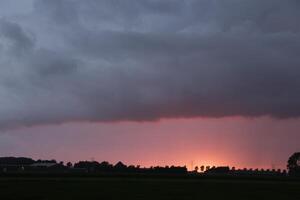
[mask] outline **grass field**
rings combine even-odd
[[[133,200],[138,199],[149,199],[153,200],[160,199],[182,199],[186,200],[193,199],[205,199],[209,200],[214,199],[237,199],[241,200],[248,199],[254,200],[257,199],[280,199],[284,200],[291,199],[300,199],[300,182],[289,181],[243,180],[209,179],[178,179],[156,178],[23,178],[2,177],[0,180],[0,200],[27,200],[31,199],[46,200],[54,200],[79,199],[90,200],[103,199],[107,200],[112,199],[129,199]]]

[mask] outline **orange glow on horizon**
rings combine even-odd
[[[17,138],[16,143],[11,143],[8,151],[2,150],[2,154],[32,157],[36,159],[52,159],[75,162],[79,160],[89,160],[93,157],[96,161],[107,161],[113,164],[120,161],[128,165],[157,166],[173,165],[182,166],[186,165],[190,171],[196,166],[226,166],[240,168],[269,168],[273,167],[285,169],[288,157],[299,148],[299,140],[293,139],[297,137],[300,126],[299,120],[276,120],[265,117],[257,118],[228,117],[219,119],[199,118],[191,118],[165,119],[154,122],[129,122],[107,123],[70,123],[59,125],[38,126],[15,130],[12,135],[1,139],[10,142]]]

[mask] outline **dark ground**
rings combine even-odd
[[[120,178],[114,177],[99,177],[95,178],[83,177],[74,178],[66,177],[57,178],[43,177],[38,178],[22,177],[0,177],[0,200],[23,200],[36,199],[40,200],[81,199],[87,200],[102,199],[108,200],[111,199],[149,199],[153,200],[160,199],[182,199],[186,200],[193,199],[205,199],[209,200],[218,199],[237,199],[242,200],[249,199],[253,200],[258,199],[269,199],[273,200],[280,199],[284,200],[293,199],[300,199],[300,181],[260,180],[243,180],[219,179],[190,179],[178,178],[174,179],[166,178],[138,178],[124,177]]]

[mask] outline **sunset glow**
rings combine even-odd
[[[300,128],[299,120],[273,120],[266,117],[253,119],[247,118],[235,117],[231,118],[211,119],[205,118],[183,119],[167,119],[151,122],[83,123],[72,123],[57,125],[40,126],[15,130],[0,136],[2,144],[2,155],[31,156],[35,158],[54,158],[58,160],[68,161],[89,160],[107,161],[115,163],[121,160],[126,163],[144,166],[163,165],[185,165],[189,168],[202,165],[217,166],[229,165],[238,168],[280,168],[285,169],[288,155],[297,149],[299,143],[296,139],[291,142],[290,138],[296,137]]]
[[[142,166],[163,165],[186,165],[189,169],[203,165],[217,166],[224,165],[239,168],[285,168],[288,157],[300,149],[300,57],[299,10],[299,1],[269,1],[249,0],[245,3],[241,1],[157,0],[99,0],[66,0],[62,1],[46,0],[2,0],[0,7],[0,156],[22,156],[63,161],[91,160],[128,163]]]

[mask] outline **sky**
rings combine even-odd
[[[71,161],[82,159],[93,160],[123,161],[128,164],[153,165],[187,165],[190,169],[195,165],[225,165],[254,168],[285,168],[288,157],[300,148],[300,67],[300,28],[298,24],[300,4],[299,0],[226,0],[84,0],[0,0],[0,156],[24,156]]]

